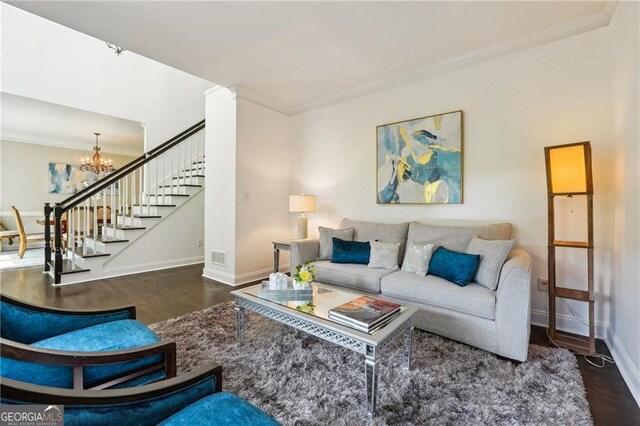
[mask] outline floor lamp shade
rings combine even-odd
[[[547,185],[549,194],[586,194],[593,193],[592,177],[591,170],[591,151],[589,141],[579,143],[547,147],[545,149],[546,159]]]
[[[316,212],[316,196],[312,195],[290,195],[289,200],[289,211],[302,213],[298,216],[297,227],[297,239],[306,239],[308,235],[308,220],[304,213],[312,212]]]

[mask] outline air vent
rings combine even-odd
[[[217,265],[226,266],[226,252],[224,252],[212,250],[211,255],[211,261],[212,263]]]

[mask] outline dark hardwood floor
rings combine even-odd
[[[175,317],[233,299],[230,293],[234,288],[202,277],[202,264],[107,279],[96,282],[72,285],[64,287],[51,287],[49,279],[39,267],[0,271],[0,289],[4,293],[33,303],[56,307],[88,309],[114,307],[132,304],[136,306],[139,321],[149,324]],[[609,363],[602,369],[591,366],[579,355],[578,361],[595,425],[640,425],[640,409],[633,398],[616,366]],[[532,326],[531,343],[548,346],[544,328]],[[597,344],[598,352],[611,355],[604,342],[599,340]]]

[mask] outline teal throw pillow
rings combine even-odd
[[[371,247],[369,242],[347,241],[334,237],[333,238],[333,248],[331,258],[331,263],[348,263],[369,265],[370,255]]]
[[[478,269],[480,260],[480,255],[462,253],[450,250],[440,246],[436,250],[433,254],[429,264],[429,268],[428,273],[442,278],[461,286],[465,286],[472,280]]]

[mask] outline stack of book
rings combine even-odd
[[[362,296],[329,310],[329,318],[339,323],[363,332],[369,332],[391,321],[400,310],[402,305],[391,302],[366,296]]]

